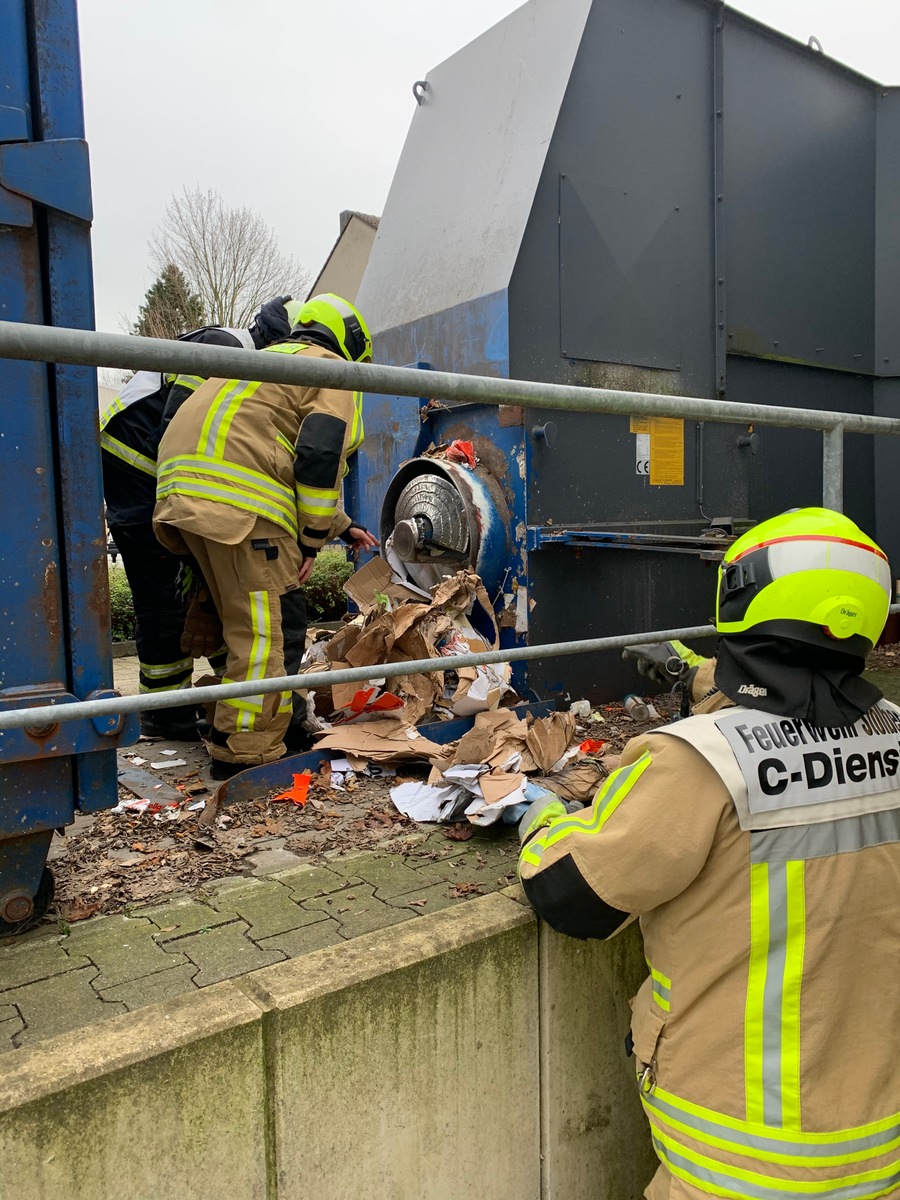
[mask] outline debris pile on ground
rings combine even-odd
[[[401,583],[385,559],[374,558],[350,578],[344,588],[360,610],[360,615],[333,634],[316,632],[305,670],[316,673],[441,657],[451,660],[460,655],[496,649],[499,645],[499,631],[493,609],[479,576],[465,569],[433,586],[430,595]],[[509,681],[511,672],[508,664],[454,668],[450,660],[446,671],[426,675],[412,674],[360,684],[338,684],[312,693],[317,728],[340,724],[391,711],[409,726],[497,709],[501,700],[514,698]]]

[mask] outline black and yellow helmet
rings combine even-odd
[[[292,328],[291,336],[295,338],[310,334],[350,361],[372,361],[372,342],[368,326],[360,313],[351,303],[332,293],[323,293],[315,296],[304,302],[289,302],[286,306]]]
[[[715,625],[722,635],[753,634],[788,638],[830,650],[863,657],[873,648],[883,628],[891,600],[891,574],[886,555],[856,524],[842,514],[823,508],[807,508],[788,511],[749,530],[730,547],[720,565]]]

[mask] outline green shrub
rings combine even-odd
[[[330,548],[319,552],[312,574],[305,587],[309,622],[339,620],[347,610],[347,599],[342,590],[342,584],[354,572],[353,564],[347,561],[345,551],[339,548]],[[110,565],[109,578],[111,609],[112,641],[117,642],[133,640],[135,635],[135,617],[131,592],[124,570],[121,566]]]
[[[354,568],[352,563],[348,562],[345,551],[339,548],[329,548],[319,552],[311,575],[305,586],[308,617],[311,624],[317,621],[329,621],[340,620],[347,608],[347,598],[342,589],[342,584],[353,574]]]
[[[113,565],[109,569],[109,577],[112,638],[113,642],[129,641],[135,638],[135,616],[131,592],[124,570],[121,566]]]

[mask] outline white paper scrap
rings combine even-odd
[[[468,796],[467,792],[459,786],[435,786],[415,781],[391,788],[391,798],[398,810],[415,821],[424,822],[437,822],[449,819],[449,814],[453,813]]]
[[[500,818],[504,809],[511,806],[525,802],[524,784],[494,804],[486,805],[483,799],[475,799],[465,808],[465,815],[471,823],[481,826],[493,824]]]
[[[187,765],[186,760],[180,759],[176,759],[157,762],[151,762],[150,766],[154,769],[168,769]]]
[[[137,755],[133,755],[131,756],[126,756],[128,761],[135,765],[139,766],[145,764],[147,760],[144,758]]]
[[[175,756],[178,752],[172,749],[161,749],[160,752],[162,755],[171,756]]]

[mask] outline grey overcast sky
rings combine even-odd
[[[518,0],[368,0],[294,0],[150,0],[80,0],[79,15],[87,135],[91,150],[95,218],[93,227],[97,328],[118,332],[134,316],[152,277],[146,245],[172,194],[184,185],[216,189],[228,205],[250,205],[276,230],[280,246],[317,274],[337,235],[339,212],[349,208],[380,215],[415,106],[412,83],[520,5]],[[733,6],[800,40],[816,34],[828,55],[883,83],[899,83],[900,5],[894,0],[741,0]]]

